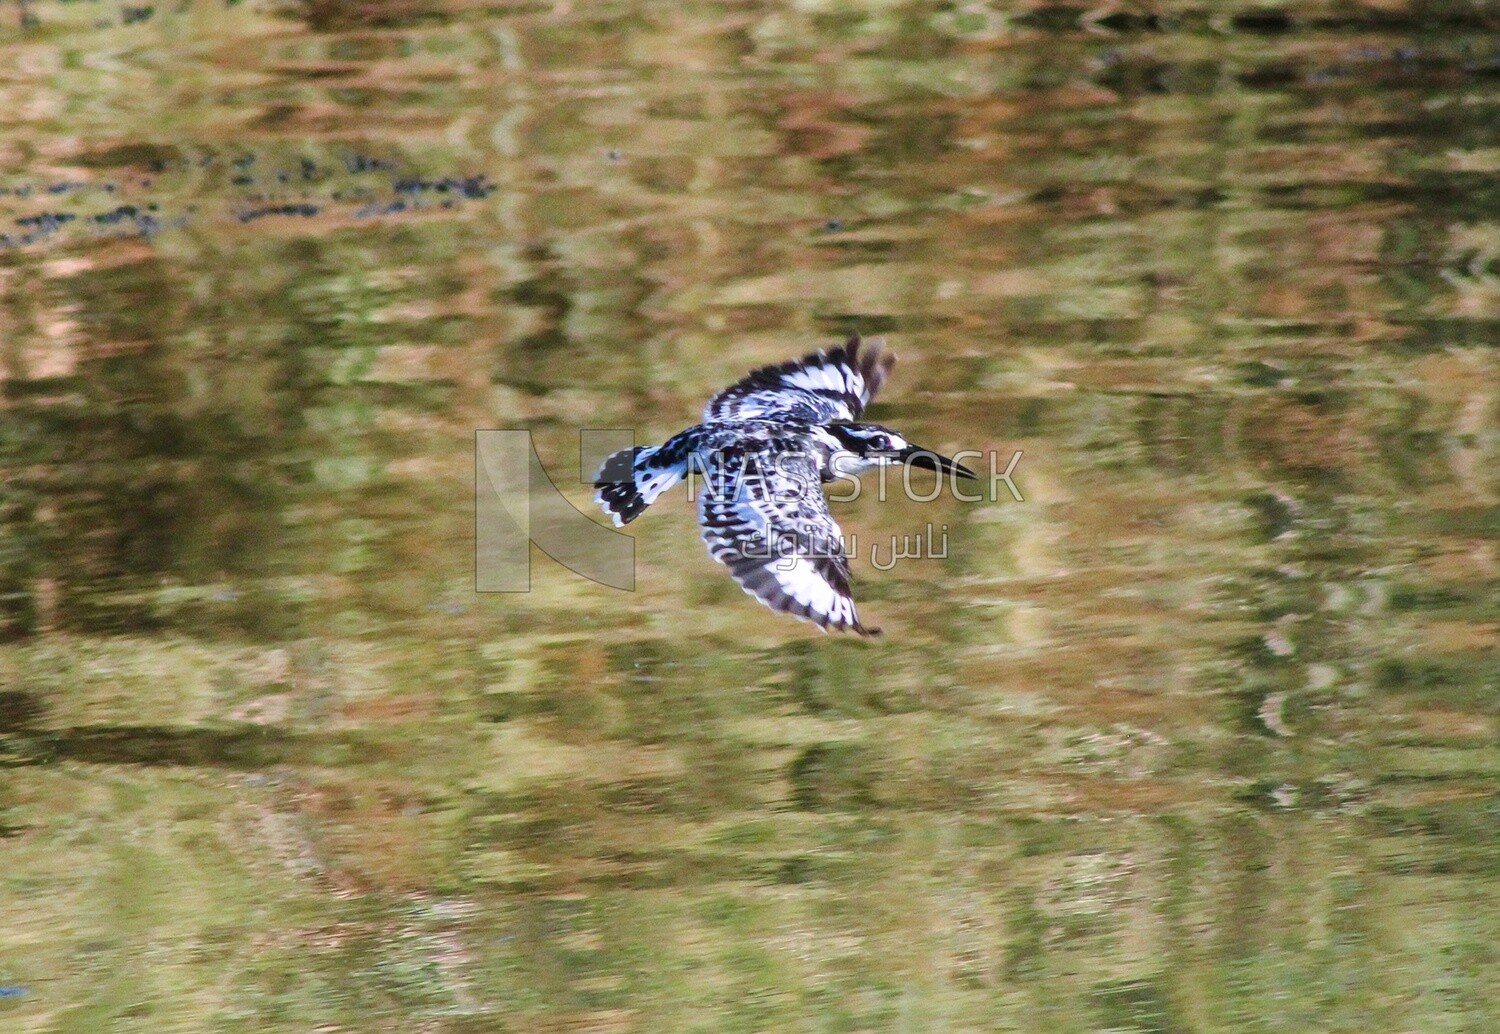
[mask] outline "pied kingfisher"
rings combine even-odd
[[[896,358],[877,341],[863,344],[857,334],[840,347],[758,370],[712,398],[704,412],[704,422],[677,434],[660,446],[626,449],[609,457],[595,476],[596,500],[618,527],[630,522],[692,468],[706,476],[699,502],[699,523],[711,554],[746,591],[772,609],[812,621],[821,627],[875,636],[881,630],[861,624],[850,593],[850,571],[839,528],[830,513],[820,485],[881,466],[905,464],[970,478],[977,476],[957,462],[913,445],[894,430],[877,424],[855,422],[889,376]]]

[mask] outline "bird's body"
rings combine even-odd
[[[597,500],[618,526],[630,522],[658,497],[692,471],[705,481],[699,500],[699,518],[709,550],[745,590],[773,609],[805,618],[824,628],[878,634],[858,621],[849,587],[849,565],[838,526],[829,511],[820,485],[879,466],[908,462],[972,478],[967,469],[912,445],[890,428],[855,421],[889,376],[895,358],[877,343],[865,347],[857,336],[838,348],[756,371],[710,400],[703,422],[672,437],[661,446],[636,448],[610,456],[595,478]]]

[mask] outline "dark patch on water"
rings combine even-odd
[[[1290,497],[1265,493],[1246,498],[1245,503],[1256,513],[1257,539],[1263,542],[1269,542],[1291,530],[1295,523],[1296,513],[1294,504]]]
[[[305,155],[282,159],[254,152],[225,155],[210,149],[195,152],[133,145],[81,157],[79,166],[123,169],[122,182],[71,180],[51,182],[15,182],[0,186],[0,196],[25,200],[37,195],[69,199],[74,209],[22,213],[13,217],[18,230],[0,234],[0,249],[67,243],[72,240],[152,239],[161,232],[195,226],[211,228],[215,218],[232,218],[243,224],[270,218],[305,219],[320,215],[363,219],[455,210],[461,205],[486,199],[498,186],[482,173],[426,177],[401,172],[399,162],[358,151],[346,151],[333,163],[322,164]],[[182,204],[176,200],[177,188],[191,186],[178,178],[218,168],[229,174],[222,182],[233,189],[220,205]],[[249,171],[260,164],[268,173],[259,179]],[[281,190],[252,190],[262,181]],[[119,194],[137,198],[121,204]]]
[[[10,733],[29,729],[38,725],[47,713],[46,705],[39,696],[28,692],[11,690],[12,691],[0,691],[0,733]]]
[[[65,761],[90,764],[212,768],[254,771],[279,765],[353,764],[371,761],[383,752],[376,744],[289,731],[273,726],[244,726],[219,729],[160,726],[120,726],[116,725],[44,731],[0,739],[0,763],[7,767],[49,764]]]
[[[1100,1029],[1139,1034],[1173,1034],[1189,1029],[1174,1018],[1169,995],[1155,981],[1141,980],[1124,980],[1098,984],[1089,992],[1089,999],[1097,1013]]]
[[[838,743],[814,744],[802,752],[789,766],[788,776],[791,785],[790,800],[798,810],[813,811],[853,808],[870,805],[873,799],[873,786],[867,753],[855,745]]]

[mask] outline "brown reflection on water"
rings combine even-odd
[[[0,46],[9,133],[0,154],[0,355],[5,393],[0,558],[0,833],[6,855],[0,946],[1,1011],[26,1030],[1478,1030],[1497,1022],[1497,457],[1494,16],[1482,7],[1308,5],[1294,22],[1245,5],[1089,14],[1040,5],[218,4],[142,10],[38,1]],[[862,612],[889,632],[878,644],[826,638],[750,603],[704,555],[689,506],[668,500],[635,526],[638,592],[615,594],[538,560],[528,596],[472,593],[472,431],[527,425],[572,500],[579,426],[633,426],[654,441],[690,423],[717,386],[853,330],[888,335],[902,363],[874,414],[936,449],[1021,450],[1021,502],[859,500],[836,511],[863,544],[946,524],[950,557],[855,569]]]

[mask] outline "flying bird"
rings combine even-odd
[[[973,479],[977,475],[957,462],[914,445],[891,428],[858,420],[888,378],[896,358],[877,341],[863,342],[857,334],[840,347],[755,371],[709,400],[702,423],[686,429],[659,446],[634,447],[609,456],[595,476],[596,500],[617,527],[631,522],[692,469],[705,477],[699,500],[699,522],[710,553],[746,591],[772,609],[808,620],[821,627],[871,636],[881,631],[859,621],[850,589],[850,570],[840,531],[820,486],[879,467],[905,464]]]

